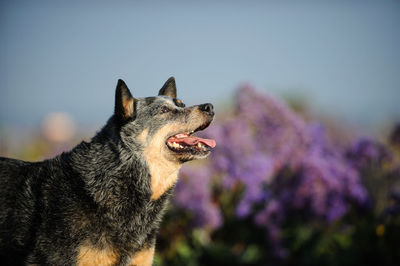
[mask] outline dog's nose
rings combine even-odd
[[[205,103],[207,104],[203,104],[199,106],[199,109],[202,111],[206,112],[210,114],[214,114],[213,109],[213,105],[210,103]]]

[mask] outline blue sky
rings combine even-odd
[[[69,112],[79,124],[102,125],[113,112],[114,90],[118,78],[124,79],[135,97],[153,96],[171,74],[176,78],[179,96],[188,104],[215,102],[217,111],[231,96],[238,85],[249,82],[262,90],[274,94],[297,95],[309,102],[317,112],[325,112],[354,124],[375,127],[394,120],[400,120],[400,1],[300,1],[234,1],[197,1],[139,2],[51,1],[0,1],[0,126],[11,125],[37,126],[47,113],[55,111]]]

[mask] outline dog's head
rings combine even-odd
[[[153,160],[160,160],[181,163],[195,159],[199,159],[207,157],[216,144],[214,140],[205,139],[192,135],[197,131],[207,128],[210,124],[214,116],[213,105],[209,103],[186,107],[184,103],[177,98],[176,86],[174,78],[170,77],[159,91],[158,96],[154,97],[138,98],[134,98],[124,81],[119,79],[116,90],[114,118],[119,127],[119,134],[123,143],[128,147],[135,148],[140,146],[144,153]]]

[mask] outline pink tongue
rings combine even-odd
[[[200,142],[212,148],[213,148],[217,145],[216,144],[215,140],[209,139],[205,139],[194,136],[188,136],[183,134],[179,134],[175,136],[177,137],[172,137],[168,139],[169,142],[184,143],[187,145],[195,145],[199,142]]]

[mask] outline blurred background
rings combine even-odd
[[[395,1],[140,1],[0,1],[0,155],[34,161],[51,157],[70,149],[83,139],[88,141],[112,114],[117,79],[123,78],[136,98],[154,95],[170,76],[176,77],[179,97],[188,105],[213,102],[217,113],[217,120],[204,134],[217,140],[217,146],[210,160],[188,164],[183,168],[176,192],[158,239],[155,265],[396,265],[400,258],[400,166],[399,162],[400,122],[400,1]]]

